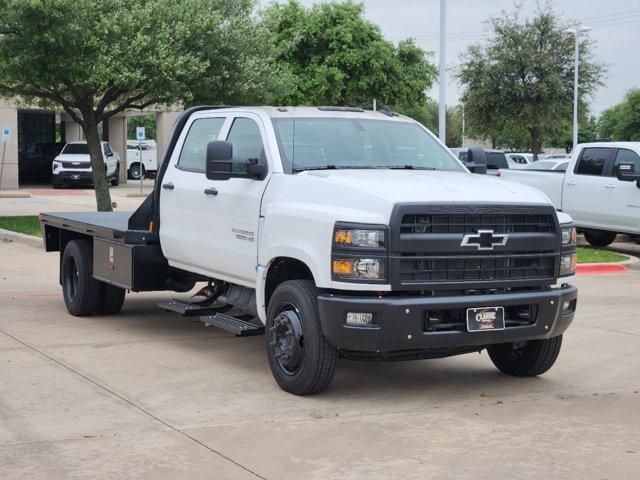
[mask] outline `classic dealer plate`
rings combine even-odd
[[[504,307],[480,307],[478,308],[467,308],[467,331],[472,332],[490,330],[501,330],[505,328],[504,313]]]

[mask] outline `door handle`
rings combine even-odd
[[[175,188],[174,184],[172,183],[164,183],[162,186],[163,189],[172,190]]]
[[[615,187],[615,185],[611,184],[607,184],[606,183],[605,188],[610,189],[614,189]]]
[[[207,188],[203,191],[206,195],[210,195],[217,196],[218,194],[218,190],[212,187],[211,188]]]
[[[570,186],[574,186],[577,184],[573,181],[568,181],[567,180],[566,185]]]

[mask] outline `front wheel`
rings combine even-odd
[[[114,176],[111,180],[110,182],[111,186],[118,187],[120,182],[119,177],[119,165],[116,169]]]
[[[562,335],[553,338],[542,340],[537,340],[490,345],[487,349],[490,357],[495,366],[502,372],[508,375],[523,377],[527,377],[541,375],[551,368],[555,362],[559,354],[562,343]]]
[[[333,378],[338,354],[336,349],[326,341],[320,326],[317,299],[317,290],[313,282],[308,280],[290,280],[283,283],[276,288],[269,302],[267,314],[266,336],[268,362],[275,380],[283,390],[296,395],[303,395],[319,393],[328,387]]]
[[[590,245],[598,247],[605,247],[609,245],[615,241],[617,236],[615,232],[604,231],[598,230],[588,230],[583,232],[586,240]]]

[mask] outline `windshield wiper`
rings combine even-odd
[[[405,165],[401,166],[392,166],[380,167],[383,168],[391,169],[410,170],[428,170],[433,171],[438,170],[434,167],[422,167],[411,165]]]
[[[293,173],[298,172],[310,170],[323,170],[344,169],[373,169],[381,167],[369,166],[359,166],[355,165],[351,166],[347,165],[347,166],[331,164],[326,165],[320,165],[304,167],[296,168],[293,169]]]

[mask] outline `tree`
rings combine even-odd
[[[569,26],[552,10],[550,3],[539,5],[534,17],[524,20],[520,20],[520,6],[512,13],[503,12],[500,16],[490,17],[487,22],[492,34],[486,45],[474,44],[462,55],[457,77],[464,89],[462,97],[471,129],[479,138],[490,139],[527,135],[530,150],[536,155],[540,152],[545,139],[560,135],[565,124],[572,119],[574,51],[574,37],[564,32]],[[605,70],[604,66],[593,59],[593,43],[587,38],[580,43],[579,90],[580,101],[583,106],[587,97],[600,85]]]
[[[428,55],[411,40],[403,40],[396,46],[384,39],[378,26],[363,18],[363,4],[356,4],[350,1],[322,3],[306,8],[297,0],[290,0],[285,4],[272,4],[265,9],[264,15],[278,52],[278,60],[281,68],[292,75],[295,86],[291,92],[280,97],[280,104],[293,104],[371,106],[374,97],[381,104],[393,106],[400,104],[422,103],[425,98],[424,91],[431,86],[437,73],[435,68],[428,60]]]
[[[640,141],[640,89],[636,88],[628,91],[625,95],[624,100],[620,103],[609,108],[602,112],[598,122],[598,132],[601,137],[607,138],[618,141]]]
[[[252,0],[139,0],[134,2],[125,0],[0,0],[0,95],[14,97],[25,103],[46,108],[61,108],[80,124],[89,147],[98,211],[111,211],[111,201],[100,150],[99,124],[128,109],[140,109],[154,105],[186,104],[202,98],[218,102],[233,101],[245,93],[249,97],[280,88],[264,89],[265,82],[271,78],[279,78],[267,54],[270,44],[266,29],[254,18]]]
[[[433,134],[438,135],[439,131],[439,125],[438,118],[439,114],[438,103],[428,97],[425,102],[398,106],[398,111],[403,114],[410,117],[419,122],[429,129]],[[448,147],[460,147],[462,144],[462,109],[460,105],[448,106],[446,110],[446,137],[445,142]]]

